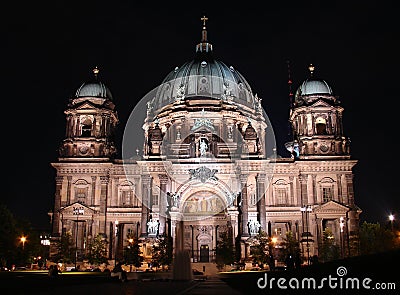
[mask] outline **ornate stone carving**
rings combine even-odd
[[[178,101],[184,100],[185,96],[185,86],[186,85],[182,84],[178,87],[176,96],[175,100]]]
[[[108,184],[109,180],[109,177],[107,176],[100,176],[101,185],[102,184]]]
[[[212,169],[212,170],[204,166],[203,166],[196,169],[189,169],[190,177],[191,180],[197,179],[204,183],[208,180],[210,179],[215,181],[219,179],[215,176],[216,171],[217,172],[219,171],[216,169]]]
[[[205,113],[203,108],[201,115],[203,117],[199,118],[196,118],[193,127],[190,129],[193,131],[198,129],[203,126],[207,128],[208,129],[213,130],[215,129],[213,125],[213,124],[210,119],[204,117]]]

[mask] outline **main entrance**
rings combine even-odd
[[[207,245],[201,245],[200,248],[200,262],[209,262],[209,246]]]

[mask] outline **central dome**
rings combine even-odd
[[[255,109],[259,106],[258,100],[253,94],[250,85],[242,75],[233,66],[228,66],[224,63],[214,58],[211,44],[207,42],[205,29],[203,26],[203,39],[196,47],[196,52],[194,59],[173,70],[167,75],[158,88],[152,104],[154,110],[160,110],[167,105],[178,101],[180,102],[190,100],[207,98],[212,100],[221,101],[248,108]]]

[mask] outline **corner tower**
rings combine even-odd
[[[343,135],[342,117],[343,109],[337,97],[333,95],[332,89],[324,80],[314,77],[314,65],[309,65],[310,77],[303,82],[297,90],[295,95],[295,99],[290,111],[290,116],[289,120],[291,124],[293,133],[293,141],[286,144],[286,148],[292,153],[293,157],[298,158],[308,159],[316,157],[320,158],[324,157],[329,158],[350,158],[349,139]]]
[[[88,160],[99,161],[107,161],[115,155],[116,151],[113,137],[115,128],[118,123],[118,119],[111,93],[107,86],[100,81],[98,77],[99,71],[97,67],[93,69],[94,79],[84,83],[79,87],[74,96],[70,100],[67,108],[64,112],[66,116],[66,131],[64,139],[59,150],[60,161]]]

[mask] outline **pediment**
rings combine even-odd
[[[85,101],[74,109],[79,110],[83,110],[92,109],[90,110],[98,109],[98,106],[94,104],[89,101]]]
[[[339,203],[335,201],[330,201],[328,202],[323,204],[319,206],[314,209],[315,215],[316,213],[318,218],[319,216],[317,215],[322,215],[324,216],[328,215],[343,216],[351,209],[347,206]]]
[[[83,204],[76,202],[72,204],[62,208],[58,211],[65,217],[70,218],[76,218],[77,216],[82,217],[83,220],[86,217],[92,217],[92,215],[96,213],[95,210],[92,209]],[[78,208],[80,209],[79,214],[76,214]]]
[[[321,99],[318,99],[318,100],[314,102],[314,103],[309,106],[313,107],[324,107],[333,108],[332,105]]]

